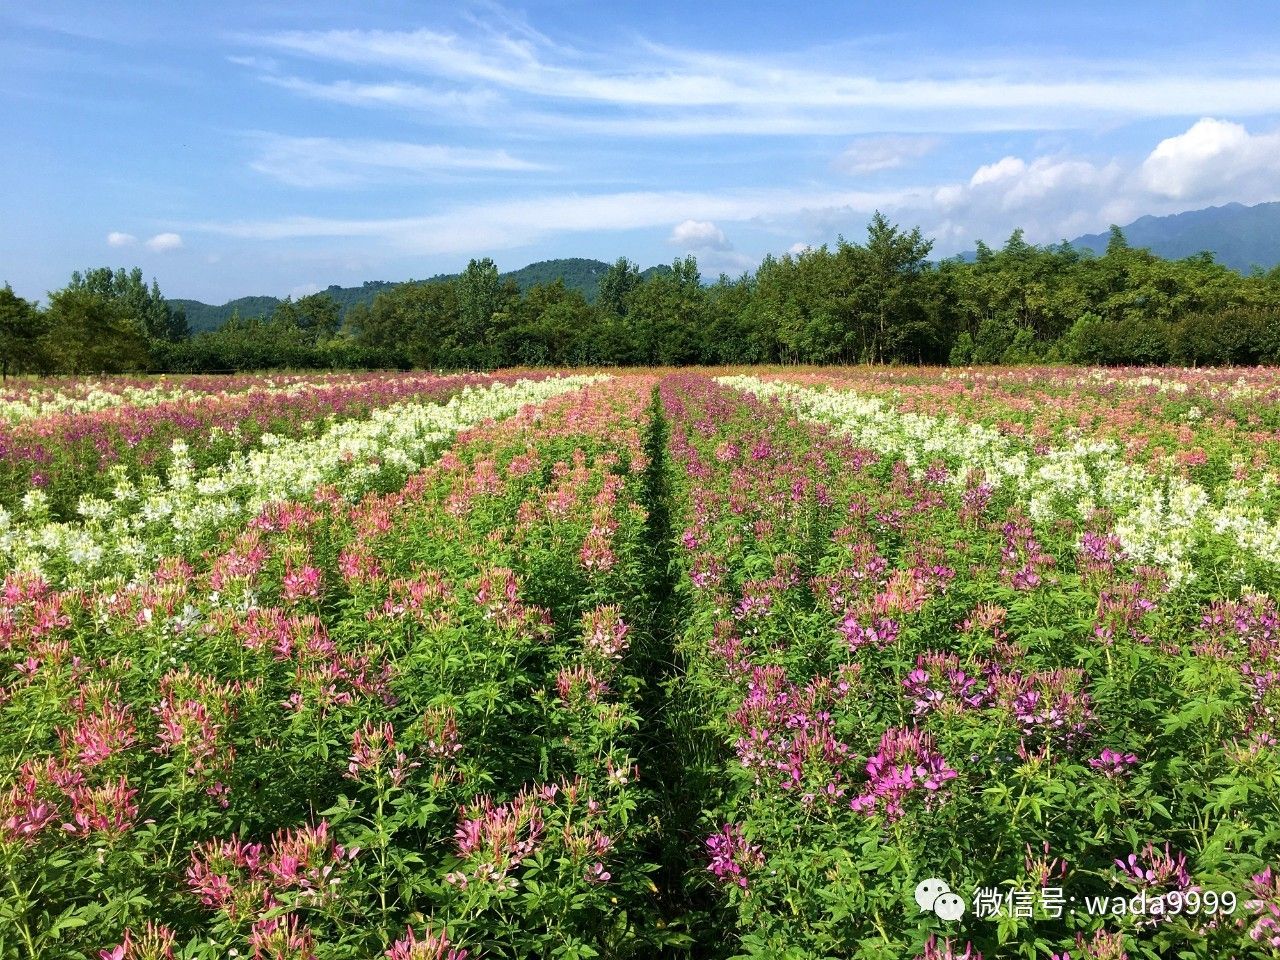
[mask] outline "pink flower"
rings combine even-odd
[[[63,823],[63,829],[69,833],[82,836],[95,832],[118,835],[131,829],[139,807],[133,801],[139,790],[130,787],[123,776],[117,780],[96,787],[74,786],[67,794],[72,804],[72,821]]]
[[[917,955],[917,960],[982,960],[982,954],[977,951],[970,942],[966,942],[962,950],[949,938],[939,941],[936,935],[931,935],[925,946],[925,953]]]
[[[86,767],[93,767],[103,763],[137,742],[137,730],[127,705],[105,700],[94,708],[87,705],[84,691],[75,701],[79,715],[69,735],[60,730],[63,741],[74,745],[80,762]]]
[[[423,746],[424,752],[430,757],[437,760],[451,759],[459,754],[463,748],[454,710],[450,707],[431,707],[424,712],[422,723],[425,740]]]
[[[1183,890],[1191,886],[1191,878],[1187,869],[1186,856],[1181,853],[1173,854],[1168,842],[1161,850],[1149,842],[1140,853],[1132,853],[1123,859],[1117,859],[1113,862],[1130,878],[1136,881],[1144,888],[1162,888]]]
[[[427,927],[419,938],[411,926],[406,928],[405,937],[397,941],[384,953],[388,960],[465,960],[470,955],[468,950],[452,946],[445,930],[436,935]]]
[[[135,940],[131,929],[126,929],[122,943],[114,948],[100,951],[99,956],[100,960],[173,960],[174,956],[175,938],[171,930],[167,927],[148,921],[145,925],[144,932],[141,938]]]
[[[749,884],[748,876],[751,871],[763,866],[764,860],[760,847],[747,841],[743,836],[741,828],[733,824],[724,824],[718,832],[708,837],[705,842],[710,854],[710,862],[708,868],[721,882],[732,883],[745,890]]]
[[[1132,766],[1137,765],[1140,759],[1133,753],[1124,754],[1106,747],[1097,758],[1093,758],[1088,761],[1089,765],[1110,778],[1116,778],[1127,774]]]
[[[879,808],[890,822],[897,819],[905,812],[904,803],[911,794],[920,793],[930,799],[949,781],[958,776],[938,751],[932,737],[916,728],[889,728],[882,736],[877,753],[870,757],[866,765],[869,780],[862,793],[851,800],[850,807],[869,816]]]
[[[291,565],[287,570],[282,581],[282,593],[285,600],[291,603],[297,603],[305,599],[314,599],[319,597],[322,584],[322,575],[320,569],[307,565],[295,570]]]
[[[585,650],[589,653],[597,655],[607,660],[620,660],[629,647],[627,637],[630,628],[623,620],[619,608],[615,605],[605,605],[583,615],[583,641]]]

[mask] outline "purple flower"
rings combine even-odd
[[[868,780],[862,793],[850,800],[850,808],[870,816],[880,809],[891,822],[905,813],[904,804],[913,793],[923,793],[927,798],[937,793],[946,782],[959,776],[938,751],[931,735],[914,728],[889,728],[882,736],[877,753],[871,756],[866,765]]]
[[[718,832],[708,837],[705,842],[710,854],[709,870],[722,882],[735,884],[745,890],[748,886],[748,872],[763,865],[764,860],[760,847],[747,841],[743,836],[740,826],[725,823]]]
[[[1106,747],[1097,758],[1090,759],[1088,762],[1091,767],[1100,771],[1105,775],[1112,778],[1123,776],[1129,772],[1129,768],[1138,764],[1138,757],[1133,753],[1124,754]]]
[[[1161,850],[1149,842],[1140,853],[1130,853],[1127,858],[1114,861],[1126,876],[1136,881],[1144,888],[1168,888],[1183,890],[1191,885],[1191,878],[1187,868],[1185,854],[1172,852],[1167,842]]]

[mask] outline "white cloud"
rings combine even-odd
[[[434,179],[455,172],[484,172],[513,173],[543,170],[542,166],[511,156],[506,150],[488,150],[388,141],[292,137],[265,135],[259,137],[263,148],[251,165],[253,169],[293,186],[312,187],[347,187],[375,182]]]
[[[146,241],[147,248],[158,253],[164,253],[179,249],[183,246],[183,239],[178,233],[167,232],[155,235]]]
[[[972,176],[969,182],[970,187],[976,187],[986,184],[1014,178],[1021,174],[1026,168],[1025,162],[1018,157],[1006,156],[997,162],[979,167]]]
[[[723,251],[732,249],[722,229],[712,222],[687,219],[674,227],[668,241],[669,242],[686,250],[714,250]]]
[[[798,256],[814,248],[809,243],[803,242],[798,242],[789,247],[787,252],[794,256]]]
[[[226,57],[227,61],[233,64],[267,72],[273,72],[279,68],[279,63],[274,58],[253,56],[232,55]]]
[[[1280,183],[1280,131],[1264,134],[1250,134],[1242,124],[1204,117],[1182,134],[1162,140],[1144,161],[1141,172],[1143,182],[1153,193],[1175,199],[1216,196],[1236,191],[1245,186]]]
[[[913,136],[883,136],[866,138],[854,143],[836,158],[833,165],[839,171],[853,175],[867,174],[900,167],[912,160],[925,156],[937,146],[938,141],[935,137]]]
[[[314,282],[309,282],[291,288],[289,292],[289,296],[296,300],[309,295],[320,292],[323,288],[318,284]]]
[[[920,223],[936,241],[936,254],[945,255],[971,248],[979,238],[998,245],[1017,227],[1023,227],[1029,242],[1054,242],[1104,227],[1107,221],[1099,220],[1104,203],[1126,191],[1129,175],[1120,163],[1113,161],[1101,164],[1078,158],[1058,156],[1040,156],[1027,161],[1010,155],[976,169],[967,182],[946,184],[930,190],[926,204],[896,209],[892,213],[910,223]]]
[[[131,246],[137,243],[137,237],[131,234],[122,232],[113,231],[107,234],[106,241],[109,247],[118,248]]]
[[[1180,134],[1161,141],[1143,161],[1115,158],[1100,161],[1061,155],[1045,155],[1026,160],[1012,155],[979,167],[967,182],[934,186],[924,204],[908,202],[891,210],[906,222],[928,225],[943,254],[972,247],[978,237],[999,243],[1016,227],[1024,227],[1028,241],[1043,243],[1104,231],[1108,223],[1126,224],[1144,214],[1164,215],[1228,200],[1251,203],[1280,199],[1280,131],[1251,133],[1241,124],[1204,118]]]

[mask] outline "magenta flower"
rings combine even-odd
[[[1088,761],[1089,765],[1110,778],[1117,778],[1130,773],[1130,768],[1138,764],[1139,758],[1133,753],[1124,754],[1106,747],[1097,758],[1093,758]]]
[[[866,765],[868,781],[861,793],[850,801],[850,808],[869,816],[880,810],[890,822],[897,819],[905,812],[904,804],[910,796],[918,793],[931,800],[945,784],[958,776],[938,751],[932,737],[916,728],[889,728],[882,736],[877,753],[870,757]]]
[[[387,960],[466,960],[469,954],[468,950],[452,946],[445,930],[436,935],[428,928],[420,935],[416,934],[411,926],[406,928],[405,936],[395,942],[385,953]]]
[[[1254,919],[1250,922],[1248,934],[1251,939],[1275,950],[1280,948],[1280,875],[1269,865],[1261,872],[1253,876],[1247,886],[1252,897],[1242,905],[1252,914]]]
[[[940,941],[935,935],[931,935],[925,946],[924,954],[917,954],[916,960],[982,960],[982,954],[977,951],[970,942],[965,942],[963,949],[949,938]]]
[[[1140,853],[1132,853],[1123,859],[1117,859],[1113,862],[1128,877],[1144,888],[1159,888],[1183,890],[1192,885],[1185,854],[1172,852],[1168,842],[1161,850],[1149,842]]]
[[[732,883],[745,890],[749,884],[748,876],[751,871],[763,866],[764,858],[760,847],[747,841],[743,836],[741,827],[731,824],[724,824],[719,831],[707,838],[705,842],[710,854],[709,870],[723,883]]]

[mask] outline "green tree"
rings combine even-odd
[[[15,294],[7,283],[0,291],[0,374],[5,380],[10,373],[27,371],[39,368],[41,359],[40,343],[43,330],[43,317],[33,304]]]
[[[927,258],[934,242],[923,237],[918,226],[905,233],[877,211],[868,226],[868,235],[858,293],[860,311],[870,322],[870,335],[866,359],[876,363],[891,359],[918,359],[910,355],[927,329],[923,299],[924,287],[920,280],[928,268]]]
[[[181,329],[154,279],[149,288],[145,282],[141,269],[135,266],[130,272],[121,267],[113,271],[105,266],[72,274],[68,289],[87,291],[113,302],[122,314],[132,318],[141,334],[148,341],[172,340],[181,335]]]
[[[74,374],[132,372],[146,369],[150,358],[147,343],[137,316],[122,299],[111,297],[88,285],[74,285],[50,294],[44,346],[54,368],[62,372]]]
[[[641,282],[639,266],[625,257],[619,257],[608,269],[600,281],[595,304],[604,313],[619,317],[625,316],[627,311],[627,301],[632,292]]]
[[[646,364],[680,365],[700,362],[705,354],[705,324],[706,298],[696,260],[692,255],[673,262],[671,271],[653,276],[633,289],[628,297],[626,318],[638,346],[639,362]]]
[[[494,315],[502,309],[503,287],[496,264],[489,257],[481,260],[472,259],[457,281],[458,322],[457,331],[459,343],[465,348],[478,348],[485,339],[493,322]]]

